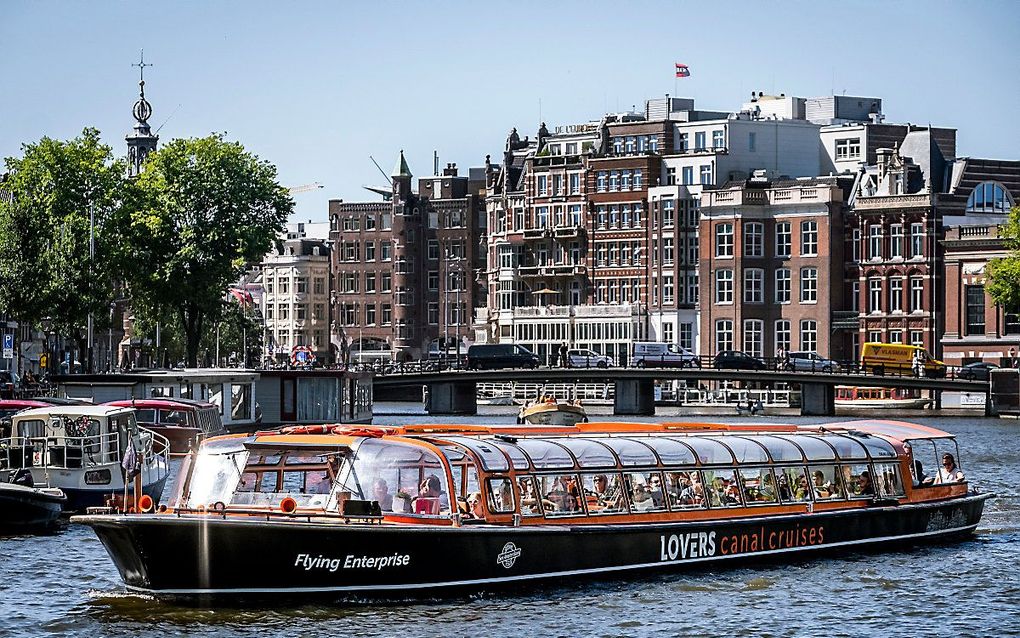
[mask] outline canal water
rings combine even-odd
[[[1020,635],[1020,423],[980,418],[922,418],[913,420],[949,431],[959,436],[963,467],[976,488],[998,494],[988,502],[976,536],[963,542],[882,552],[858,552],[781,562],[540,585],[446,598],[388,601],[349,599],[332,604],[293,602],[209,609],[175,605],[126,592],[107,554],[90,529],[72,524],[52,536],[0,538],[0,636],[104,636],[161,637],[177,635],[232,636],[633,636],[706,635],[793,636],[941,636]],[[513,422],[508,410],[490,412],[471,421]],[[422,422],[425,416],[376,417],[376,423]],[[258,561],[258,548],[252,548],[252,560]]]

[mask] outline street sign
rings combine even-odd
[[[13,359],[14,355],[14,333],[3,333],[3,344],[2,348],[3,352],[2,356],[6,359]]]

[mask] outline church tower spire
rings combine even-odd
[[[144,92],[144,68],[153,66],[144,62],[144,50],[141,51],[140,62],[132,65],[139,67],[140,74],[139,87],[139,98],[135,103],[132,111],[136,122],[131,133],[125,137],[128,151],[128,175],[133,177],[139,175],[149,154],[155,150],[158,142],[158,136],[152,133],[148,121],[152,113],[152,107],[145,97]]]

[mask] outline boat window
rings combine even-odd
[[[267,507],[276,507],[287,497],[294,497],[299,507],[325,508],[339,469],[346,461],[345,456],[334,451],[280,451],[276,450],[249,454],[243,473],[228,502],[232,505]]]
[[[156,410],[152,409],[136,409],[136,422],[144,424],[151,424],[156,423]]]
[[[622,465],[626,466],[647,465],[657,465],[656,457],[650,448],[634,440],[616,437],[607,437],[599,440],[614,450],[620,459]]]
[[[38,438],[46,436],[45,427],[45,421],[38,419],[24,420],[18,421],[16,435],[25,438]]]
[[[714,508],[737,507],[741,506],[740,491],[737,484],[734,469],[720,469],[718,470],[703,470],[704,479],[710,506]]]
[[[395,490],[393,507],[395,512],[430,516],[450,514],[450,490],[442,460],[433,452],[425,447],[379,439],[365,439],[358,449],[352,463],[345,466],[339,477],[339,484],[329,507],[337,500],[337,494],[350,493],[350,498],[361,500],[379,500],[376,490],[376,480],[382,478],[389,490]]]
[[[846,464],[842,466],[842,471],[844,482],[848,495],[852,498],[871,498],[875,495],[874,482],[868,464],[864,463],[858,464]]]
[[[530,468],[530,464],[528,458],[522,450],[515,445],[509,443],[498,441],[487,441],[504,452],[510,459],[515,470],[526,470]]]
[[[796,444],[803,451],[805,456],[808,461],[819,460],[817,461],[835,460],[835,453],[831,446],[813,436],[801,435],[794,436],[776,435],[775,438]]]
[[[570,468],[574,467],[574,460],[564,448],[549,441],[540,439],[522,439],[518,440],[517,444],[530,457],[535,468],[541,469]]]
[[[617,473],[582,474],[583,486],[588,512],[593,515],[616,514],[627,512],[627,504],[623,492],[623,483],[621,475]]]
[[[768,459],[767,455],[763,447],[757,443],[747,438],[734,436],[726,436],[719,439],[731,449],[737,462],[743,464],[767,463]]]
[[[777,487],[775,479],[770,468],[745,468],[736,470],[743,490],[743,496],[745,503],[749,505],[764,504],[773,504],[777,502]]]
[[[693,452],[689,447],[674,439],[660,436],[653,436],[641,440],[652,447],[659,458],[664,465],[693,465],[697,462]]]
[[[732,464],[734,461],[729,449],[714,439],[697,436],[692,436],[682,440],[693,448],[701,464]]]
[[[525,516],[541,516],[543,512],[544,507],[537,488],[535,478],[531,476],[520,476],[517,478],[521,502],[521,513]]]
[[[555,441],[565,447],[576,457],[578,465],[582,468],[616,467],[617,463],[616,458],[610,450],[599,442],[592,439],[580,438],[560,438]]]
[[[182,427],[191,425],[188,417],[189,413],[181,410],[159,410],[159,420],[161,424],[165,424]],[[136,420],[139,420],[138,417],[141,413],[136,413]]]
[[[778,481],[780,498],[785,502],[803,502],[810,501],[812,492],[810,480],[804,466],[783,467],[781,470],[777,469],[779,473]]]
[[[642,473],[633,472],[625,474],[628,495],[631,503],[631,508],[635,513],[646,512],[661,512],[667,509],[662,483],[661,472]]]
[[[584,514],[578,480],[576,475],[570,474],[546,475],[537,477],[539,484],[539,489],[542,496],[547,516],[575,516]]]
[[[511,480],[506,477],[499,477],[487,479],[489,500],[488,507],[491,512],[498,513],[510,513],[515,511],[515,507]]]
[[[866,448],[872,459],[895,459],[897,455],[896,451],[892,444],[885,440],[874,436],[864,435],[855,437],[856,441],[862,443]]]
[[[509,468],[509,463],[506,456],[495,446],[491,442],[478,440],[462,436],[447,436],[446,439],[470,449],[480,460],[483,470],[488,471],[507,471]]]
[[[863,445],[856,440],[847,436],[833,435],[825,435],[820,437],[834,447],[839,458],[843,460],[868,460],[867,452]]]
[[[753,436],[745,438],[751,439],[764,446],[767,450],[773,461],[778,462],[803,461],[803,455],[799,447],[787,440],[772,436]]]
[[[201,506],[207,507],[218,502],[228,503],[231,499],[231,495],[237,487],[248,459],[249,453],[237,439],[207,442],[194,457],[191,473],[186,485],[187,493],[179,500],[184,506],[194,508]],[[254,474],[249,485],[254,490]]]
[[[835,465],[812,465],[808,469],[815,500],[821,501],[826,500],[843,499],[844,493],[841,478]]]
[[[706,507],[704,499],[704,490],[700,476],[700,472],[692,470],[693,471],[671,472],[665,472],[666,487],[671,509],[697,509]]]
[[[899,463],[876,463],[874,466],[876,491],[880,496],[889,498],[900,497],[904,495],[903,484],[900,477],[899,467]]]

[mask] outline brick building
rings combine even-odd
[[[412,188],[412,175],[402,152],[391,177],[391,191],[383,202],[357,202],[329,201],[330,237],[333,243],[333,339],[341,349],[348,348],[353,361],[390,360],[411,360],[441,354],[444,343],[452,354],[459,348],[464,353],[470,340],[471,320],[475,306],[484,305],[484,292],[475,282],[484,257],[477,246],[486,226],[480,194],[485,182],[481,169],[472,169],[470,176],[460,176],[455,164],[448,164],[441,174],[420,178],[417,191]]]

